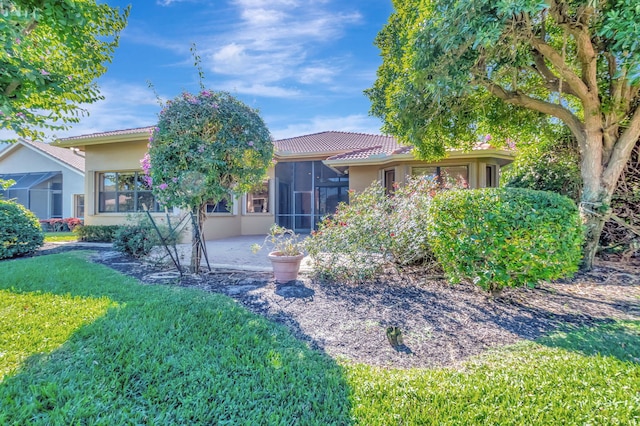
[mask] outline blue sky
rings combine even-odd
[[[198,73],[189,47],[194,43],[201,58],[206,88],[228,91],[259,111],[273,135],[277,139],[329,130],[379,133],[380,121],[368,115],[370,104],[363,91],[374,83],[376,70],[381,62],[378,50],[372,42],[392,12],[391,0],[147,0],[133,2],[128,26],[121,35],[120,45],[99,84],[105,100],[87,107],[91,114],[68,131],[55,133],[59,137],[153,125],[160,109],[154,93],[147,85],[148,80],[163,99],[175,97],[183,91],[199,91]],[[125,7],[130,1],[107,0],[111,6]]]

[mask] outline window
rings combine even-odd
[[[487,165],[486,168],[486,176],[485,187],[496,187],[497,185],[497,173],[496,171],[497,169],[495,165]]]
[[[246,194],[246,213],[269,213],[269,181],[266,181],[250,193]]]
[[[440,184],[446,188],[450,188],[455,186],[460,187],[468,187],[468,166],[432,166],[424,167],[412,167],[412,176],[433,176],[437,178]]]
[[[387,169],[389,170],[384,170],[384,181],[385,191],[387,195],[392,195],[395,191],[394,185],[395,183],[395,169]]]
[[[74,217],[79,218],[84,218],[84,194],[74,194]]]
[[[231,196],[223,199],[217,203],[209,202],[206,205],[206,213],[224,213],[228,214],[232,213],[233,204],[231,200]]]
[[[98,192],[98,210],[100,213],[111,212],[135,212],[147,210],[151,211],[158,211],[159,207],[154,197],[150,187],[143,179],[143,174],[139,172],[108,172],[106,173],[99,173],[98,178],[99,189]]]

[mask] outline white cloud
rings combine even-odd
[[[333,77],[337,74],[337,70],[335,68],[331,68],[319,65],[314,66],[310,66],[302,68],[298,76],[298,80],[303,84],[324,83],[332,83]]]
[[[256,88],[281,86],[287,81],[296,81],[303,84],[330,84],[337,73],[325,65],[309,65],[308,61],[315,56],[322,47],[336,42],[345,34],[347,26],[362,22],[362,17],[358,12],[344,13],[329,10],[324,1],[304,0],[237,0],[233,3],[238,9],[239,21],[223,34],[203,42],[198,42],[198,46],[213,46],[209,48],[200,49],[204,66],[218,74],[236,79],[240,77],[251,83],[244,84],[245,88]],[[280,92],[286,97],[291,95],[291,90],[284,89]],[[242,92],[262,96],[261,92]],[[332,63],[340,60],[329,58]]]
[[[280,139],[327,131],[341,131],[372,134],[380,134],[381,123],[378,119],[365,115],[357,114],[342,117],[336,116],[317,116],[306,122],[302,122],[294,124],[290,124],[283,128],[271,128],[271,132],[275,139]],[[270,121],[267,117],[266,122]]]

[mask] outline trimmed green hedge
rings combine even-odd
[[[583,232],[577,206],[568,198],[552,192],[515,188],[488,188],[476,190],[449,191],[437,194],[431,204],[430,241],[433,252],[448,278],[453,282],[469,280],[489,291],[497,291],[505,287],[516,287],[526,285],[535,285],[538,281],[555,279],[571,275],[577,271],[581,257]]]
[[[40,247],[44,241],[44,236],[38,218],[30,211],[20,204],[11,201],[0,199],[0,259],[10,258],[32,253]]]

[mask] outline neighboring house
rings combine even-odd
[[[0,194],[7,199],[14,199],[34,213],[40,219],[76,217],[84,218],[84,195],[85,191],[84,176],[85,162],[84,153],[77,150],[66,149],[40,142],[34,142],[21,139],[0,151],[0,179],[7,180],[14,180],[16,183]]]
[[[377,180],[391,191],[394,182],[403,183],[409,175],[447,175],[474,188],[498,185],[501,167],[513,161],[513,153],[484,144],[469,152],[451,152],[446,159],[432,164],[414,159],[410,147],[402,147],[393,137],[377,135],[330,131],[274,141],[276,165],[268,170],[268,179],[260,189],[235,200],[229,200],[206,206],[209,217],[205,225],[205,237],[211,239],[240,235],[264,234],[273,222],[300,232],[308,232],[315,228],[323,216],[333,213],[339,202],[348,200],[348,191],[352,189],[358,192]],[[126,220],[128,213],[143,210],[145,206],[151,210],[159,210],[149,189],[141,179],[140,160],[146,152],[148,140],[152,127],[141,128],[86,135],[58,140],[56,145],[83,150],[86,156],[86,210],[85,223],[90,224],[119,224]]]

